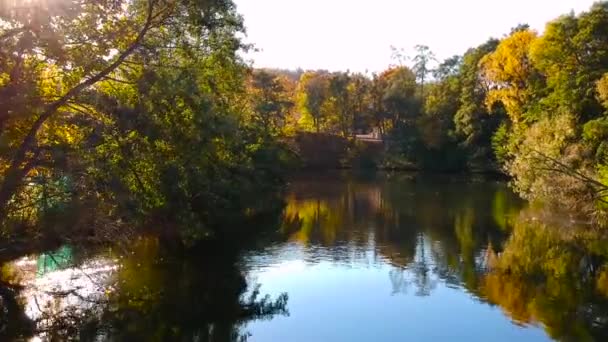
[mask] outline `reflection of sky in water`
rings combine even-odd
[[[24,311],[32,320],[41,320],[42,328],[44,328],[46,318],[53,318],[68,311],[72,314],[80,315],[88,310],[95,309],[97,305],[105,300],[106,293],[111,290],[111,280],[118,267],[116,261],[101,257],[94,258],[86,261],[79,265],[75,265],[71,255],[71,248],[63,247],[56,252],[26,257],[13,262],[14,266],[23,289],[20,295],[24,304]],[[41,340],[39,336],[34,341]]]
[[[273,250],[273,256],[251,257],[252,270],[250,277],[262,284],[261,291],[274,297],[283,292],[289,293],[288,309],[291,314],[287,317],[277,317],[270,321],[258,321],[250,323],[245,329],[252,334],[251,341],[418,341],[546,341],[550,340],[540,327],[516,325],[503,315],[501,309],[481,302],[459,287],[446,284],[432,271],[432,261],[425,284],[421,284],[418,267],[415,263],[411,268],[392,265],[386,258],[379,257],[372,251],[351,251],[351,255],[356,256],[350,262],[342,260],[335,263],[327,251],[311,251],[290,244],[281,250]]]
[[[409,183],[397,191],[374,183],[343,187],[338,183],[312,181],[295,190],[288,202],[286,223],[283,228],[288,237],[288,243],[274,245],[246,256],[243,263],[251,279],[261,284],[261,292],[274,297],[283,292],[289,293],[289,317],[277,317],[270,321],[252,321],[244,329],[252,334],[251,341],[520,341],[550,341],[541,326],[513,322],[499,307],[487,303],[467,289],[465,275],[470,272],[476,280],[487,271],[489,248],[500,235],[497,221],[506,218],[509,204],[495,188],[445,184],[431,186]]]

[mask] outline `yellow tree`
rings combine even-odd
[[[605,108],[608,108],[608,73],[606,74],[605,74],[601,80],[597,82],[597,84],[598,98]]]
[[[328,78],[326,74],[317,72],[306,72],[301,77],[297,90],[297,96],[296,94],[298,108],[301,113],[300,124],[306,128],[312,128],[318,133],[319,133],[326,120],[324,113],[323,107],[329,97],[328,92]]]
[[[534,87],[538,74],[531,62],[530,55],[530,47],[539,35],[534,31],[526,29],[517,31],[501,41],[497,48],[494,52],[487,55],[480,61],[483,76],[490,85],[491,89],[485,103],[490,107],[499,101],[503,104],[509,116],[514,123],[521,122],[526,111],[534,96]]]

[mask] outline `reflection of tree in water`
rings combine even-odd
[[[22,340],[32,336],[34,332],[34,323],[25,313],[24,308],[18,297],[21,290],[20,286],[14,283],[9,269],[6,265],[2,265],[0,277],[0,341]]]
[[[98,293],[83,298],[76,289],[62,293],[55,293],[57,302],[66,301],[69,295],[71,305],[54,305],[42,308],[43,312],[36,320],[40,334],[50,340],[123,340],[128,341],[161,340],[244,341],[249,334],[241,329],[247,321],[258,319],[268,319],[274,316],[287,314],[287,295],[283,294],[274,300],[261,294],[259,286],[251,286],[237,265],[238,253],[226,246],[206,247],[203,252],[190,252],[186,255],[167,251],[156,238],[145,238],[132,244],[130,253],[112,256],[121,260],[112,281],[101,289],[103,296]],[[0,322],[8,322],[8,328],[1,327],[0,336],[16,335],[18,331],[17,321],[13,317],[20,315],[24,317],[23,322],[28,323],[28,319],[23,313],[23,302],[6,309]],[[4,304],[5,299],[2,286],[0,293]],[[80,297],[75,302],[73,296]]]
[[[241,331],[241,326],[249,320],[270,318],[277,314],[286,314],[287,295],[283,295],[274,301],[267,297],[260,297],[259,287],[248,291],[248,285],[243,275],[236,265],[237,254],[223,252],[220,247],[183,258],[172,258],[162,253],[157,241],[144,240],[138,244],[137,251],[146,258],[129,258],[123,264],[123,270],[119,273],[116,293],[111,298],[110,309],[104,313],[102,329],[120,340],[148,340],[153,339],[172,340],[229,341],[246,339],[248,333]]]
[[[608,282],[608,237],[605,232],[595,230],[588,227],[561,226],[557,223],[549,225],[535,220],[528,220],[527,216],[538,216],[532,212],[521,216],[513,225],[513,232],[500,255],[495,255],[492,262],[493,270],[483,278],[480,289],[481,295],[489,301],[498,305],[511,317],[522,324],[535,323],[542,323],[549,335],[557,340],[574,341],[608,341],[608,294],[604,290]]]
[[[389,276],[392,284],[393,294],[402,293],[407,293],[408,287],[415,287],[415,296],[429,296],[436,287],[438,282],[431,267],[432,261],[430,255],[428,255],[425,238],[423,234],[419,234],[417,238],[416,254],[412,263],[405,267],[394,267],[389,272]]]
[[[550,336],[558,340],[571,341],[608,341],[608,234],[590,229],[561,228],[557,225],[525,220],[526,216],[541,217],[536,213],[520,215],[521,205],[501,184],[415,179],[386,179],[381,177],[372,182],[351,179],[307,184],[303,189],[308,201],[320,201],[322,210],[308,217],[319,217],[310,230],[302,229],[305,225],[294,224],[290,229],[305,236],[307,245],[326,247],[325,251],[353,255],[357,253],[342,253],[343,241],[349,241],[376,255],[376,261],[393,265],[388,275],[394,294],[408,292],[418,295],[430,295],[439,281],[453,288],[465,289],[473,296],[493,305],[499,305],[508,316],[520,324],[541,324]],[[291,203],[293,211],[298,213],[299,196],[297,189]],[[549,217],[558,217],[554,212]],[[331,220],[323,219],[331,215]]]
[[[457,287],[477,288],[478,278],[487,270],[484,257],[489,244],[500,246],[507,234],[508,217],[519,209],[519,204],[503,185],[485,182],[478,183],[460,180],[413,177],[388,177],[379,176],[371,181],[367,179],[349,178],[305,180],[294,185],[288,198],[283,231],[291,239],[300,243],[313,253],[320,247],[323,252],[332,254],[334,260],[349,258],[348,262],[362,262],[355,257],[366,253],[376,255],[375,261],[388,262],[396,267],[390,275],[394,292],[404,292],[407,287],[415,287],[418,295],[429,295],[440,280]],[[344,247],[350,249],[344,253]]]

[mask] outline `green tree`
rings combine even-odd
[[[388,133],[391,141],[389,146],[392,154],[405,158],[411,162],[416,161],[416,155],[420,147],[420,139],[416,124],[421,112],[421,101],[417,94],[416,76],[412,70],[406,67],[400,67],[387,70],[379,77],[385,80],[382,101],[382,106],[391,124],[391,129]]]
[[[608,35],[605,30],[608,25],[608,3],[601,2],[593,5],[589,11],[576,16],[572,13],[561,17],[547,24],[544,34],[532,44],[530,55],[535,67],[541,71],[547,80],[547,95],[542,101],[544,105],[554,110],[561,107],[581,117],[584,121],[596,118],[604,113],[595,95],[596,83],[608,70]]]
[[[351,100],[350,112],[351,110],[353,116],[352,129],[354,135],[358,130],[367,131],[373,126],[370,108],[371,108],[371,94],[372,82],[369,78],[362,74],[353,74],[348,89]]]
[[[388,113],[392,122],[392,126],[396,127],[398,123],[407,123],[412,124],[419,113],[420,107],[420,102],[416,94],[416,77],[413,71],[406,67],[400,67],[387,70],[379,77],[386,79],[382,100],[384,107]]]
[[[271,136],[277,136],[284,128],[291,110],[294,105],[292,97],[286,85],[286,81],[280,77],[272,74],[264,70],[254,70],[251,81],[253,108],[253,120],[262,127],[266,135]]]
[[[250,116],[246,80],[249,70],[239,54],[245,47],[237,36],[243,29],[241,18],[231,1],[121,1],[109,3],[68,3],[69,7],[28,7],[26,16],[11,10],[3,13],[0,35],[8,43],[0,45],[2,61],[0,92],[23,99],[16,102],[2,100],[3,113],[0,137],[0,162],[2,174],[1,209],[8,218],[6,226],[19,227],[41,223],[39,227],[62,224],[88,232],[109,226],[118,231],[125,226],[137,228],[153,216],[160,221],[171,223],[173,236],[189,242],[205,237],[221,235],[230,223],[259,212],[276,202],[269,199],[282,182],[283,166],[290,157],[283,145],[268,136],[268,127]],[[40,28],[27,24],[34,14],[41,16]],[[90,213],[79,217],[69,213]],[[259,96],[260,103],[271,98]],[[261,104],[258,109],[273,111]],[[268,202],[259,200],[269,194]],[[12,53],[19,46],[21,53]]]
[[[351,136],[354,123],[354,118],[352,109],[352,104],[353,100],[349,91],[349,88],[351,80],[349,73],[344,73],[340,72],[331,74],[328,81],[328,107],[329,105],[327,116],[329,120],[334,122],[334,124],[343,137],[347,138]]]
[[[423,137],[427,146],[437,149],[442,147],[450,138],[454,129],[454,122],[453,118],[458,109],[460,104],[459,99],[461,91],[461,82],[458,76],[460,65],[460,56],[455,56],[446,60],[438,66],[434,73],[436,80],[427,87],[427,96],[424,100],[424,114],[423,119],[420,123]]]
[[[501,115],[500,107],[493,107],[491,111],[486,105],[486,98],[490,89],[489,85],[483,81],[481,76],[480,61],[488,54],[493,52],[499,44],[498,40],[492,39],[476,48],[470,49],[463,57],[458,77],[460,85],[459,105],[454,115],[455,132],[462,144],[467,150],[471,161],[475,163],[491,163],[494,158],[491,143],[491,139],[498,126],[504,119],[504,115]]]
[[[416,45],[415,48],[416,54],[413,59],[414,64],[413,66],[413,70],[420,85],[420,95],[424,102],[425,97],[424,86],[428,76],[432,71],[429,63],[436,61],[435,54],[431,51],[429,47],[424,45]]]
[[[241,29],[241,19],[235,12],[234,3],[227,1],[210,1],[202,3],[194,1],[142,1],[91,2],[69,1],[60,5],[54,2],[44,7],[42,3],[23,7],[16,2],[8,3],[0,9],[1,64],[0,83],[2,99],[14,98],[18,100],[3,101],[0,121],[2,144],[1,168],[3,176],[0,191],[0,214],[5,214],[10,200],[23,188],[24,178],[40,172],[46,166],[52,167],[57,161],[56,150],[66,150],[62,146],[75,144],[83,138],[81,128],[92,129],[91,125],[76,125],[75,120],[95,120],[95,115],[82,115],[84,103],[104,80],[119,84],[127,74],[141,73],[142,69],[134,65],[164,48],[201,49],[225,38],[224,32],[231,34]],[[231,42],[238,48],[241,44],[234,37]]]

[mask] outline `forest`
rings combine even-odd
[[[271,210],[280,210],[280,192],[289,174],[302,165],[296,139],[301,134],[342,138],[351,157],[364,149],[356,136],[373,132],[382,141],[381,158],[365,165],[374,168],[414,168],[422,172],[499,172],[508,176],[515,191],[524,198],[566,208],[600,225],[608,222],[608,54],[608,2],[599,2],[581,14],[566,14],[548,23],[542,34],[520,24],[500,38],[495,38],[438,63],[430,47],[418,44],[409,58],[403,50],[393,49],[394,64],[379,73],[255,69],[243,55],[252,46],[244,42],[244,20],[231,0],[116,0],[112,1],[48,0],[25,5],[4,0],[0,9],[0,208],[2,241],[23,240],[33,236],[74,234],[100,238],[161,222],[165,233],[186,243],[231,232],[226,227]]]

